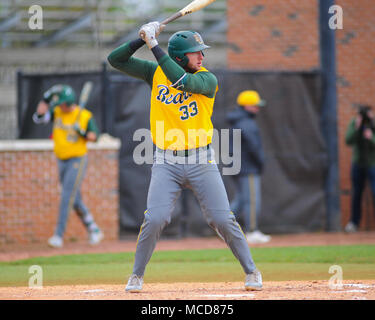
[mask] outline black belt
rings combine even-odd
[[[203,147],[195,148],[197,149],[179,150],[165,150],[157,148],[157,151],[160,153],[164,153],[164,152],[168,153],[172,153],[174,157],[175,156],[187,157],[194,154],[195,154],[200,151],[202,151],[209,150],[210,146],[210,144],[208,145]]]

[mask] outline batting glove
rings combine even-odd
[[[74,124],[74,130],[81,136],[85,138],[87,134],[87,132],[85,130],[81,129],[79,125],[78,124]]]
[[[159,34],[164,30],[165,26],[164,24],[160,24],[158,21],[155,21],[151,22],[143,26],[149,26],[155,29],[155,35],[157,38]]]
[[[160,22],[155,21],[144,25],[140,28],[139,35],[141,39],[145,41],[149,48],[150,49],[151,49],[157,45],[158,45],[158,40],[157,42],[156,38],[165,27],[165,25],[158,23]]]

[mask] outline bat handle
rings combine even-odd
[[[182,13],[180,12],[178,12],[174,14],[161,22],[161,24],[165,25],[177,19],[182,16]]]

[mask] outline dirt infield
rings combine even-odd
[[[124,288],[125,284],[113,285],[84,285],[44,287],[40,289],[34,289],[26,287],[0,287],[0,299],[22,300],[29,299],[33,300],[37,299],[46,300],[52,299],[65,300],[155,300],[284,300],[375,300],[375,280],[344,280],[342,288],[330,288],[327,281],[287,281],[269,282],[265,280],[262,291],[253,292],[245,291],[242,282],[194,283],[177,283],[169,284],[153,283],[145,284],[143,292],[135,294],[125,293]],[[95,247],[90,246],[86,243],[68,243],[61,249],[52,249],[43,244],[38,244],[20,247],[11,245],[0,247],[0,261],[9,261],[38,256],[49,256],[63,254],[70,254],[135,251],[135,240],[127,241],[106,241]],[[252,245],[251,247],[299,246],[314,245],[337,245],[360,244],[375,244],[375,232],[360,232],[355,234],[333,233],[316,233],[308,234],[274,235],[270,243],[259,245]],[[225,243],[219,239],[215,238],[189,238],[178,240],[160,240],[155,250],[171,250],[221,248],[226,248]]]
[[[144,285],[144,290],[140,293],[126,293],[124,290],[124,284],[118,285],[84,285],[44,287],[40,289],[33,289],[26,287],[22,287],[0,288],[0,299],[23,300],[127,300],[375,300],[375,280],[368,280],[364,281],[343,281],[343,288],[331,289],[329,287],[327,281],[299,281],[277,282],[264,282],[264,286],[262,291],[244,291],[242,282],[200,283],[183,283],[163,284],[153,283]]]

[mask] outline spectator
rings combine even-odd
[[[231,209],[239,220],[243,220],[243,228],[249,243],[265,243],[270,241],[271,237],[262,233],[258,227],[258,221],[261,209],[261,174],[263,169],[264,157],[259,129],[255,120],[260,108],[265,105],[265,101],[260,98],[258,92],[251,90],[247,90],[240,93],[237,98],[237,107],[228,114],[228,119],[233,129],[241,129],[241,169],[238,175],[234,177],[237,190],[236,194],[231,204]]]
[[[346,134],[346,144],[353,148],[351,172],[352,194],[351,207],[351,217],[344,230],[349,233],[357,232],[360,223],[362,211],[362,195],[367,179],[369,179],[373,197],[375,197],[375,144],[374,125],[372,107],[365,105],[363,105],[358,108],[358,114],[349,123]]]

